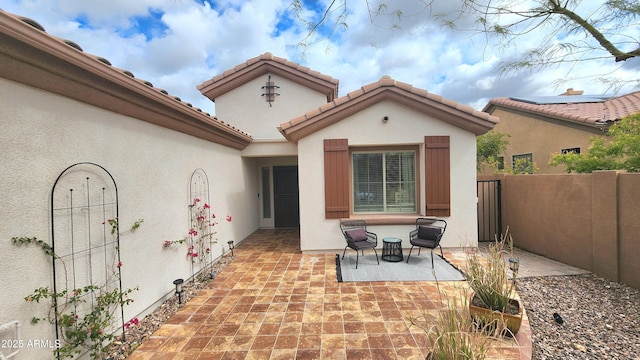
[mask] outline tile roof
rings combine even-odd
[[[269,52],[263,54],[248,60],[220,74],[202,83],[198,87],[202,94],[215,101],[215,98],[232,90],[254,79],[267,73],[273,73],[310,88],[327,95],[327,102],[331,101],[337,96],[338,90],[338,80],[291,61],[275,56]]]
[[[588,126],[599,127],[605,124],[609,124],[627,116],[640,112],[640,91],[615,97],[601,97],[577,95],[545,97],[537,97],[538,101],[526,101],[526,99],[504,98],[492,99],[482,111],[492,114],[496,107],[517,110],[573,123],[580,123]],[[549,101],[545,102],[546,97]]]
[[[384,76],[378,81],[364,86],[358,89],[280,125],[279,130],[288,140],[296,141],[316,131],[326,127],[385,99],[389,99],[449,123],[477,134],[482,134],[492,129],[499,120],[494,116],[474,109],[405,83],[397,81],[388,76]]]
[[[85,53],[81,47],[73,41],[59,38],[48,34],[42,26],[34,20],[6,12],[0,9],[0,41],[3,45],[0,49],[0,76],[21,83],[65,96],[124,115],[133,117],[171,129],[238,149],[246,147],[252,140],[251,136],[159,88],[154,87],[151,82],[136,78],[130,71],[116,68],[105,58]]]

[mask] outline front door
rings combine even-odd
[[[298,180],[298,166],[274,166],[273,170],[274,182],[274,197],[275,227],[299,227],[299,203]]]

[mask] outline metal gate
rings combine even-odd
[[[500,180],[477,180],[478,212],[478,241],[493,241],[497,236],[499,237],[502,231],[501,196],[501,184]]]

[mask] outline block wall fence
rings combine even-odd
[[[500,174],[488,176],[480,176],[479,180],[502,180],[502,227],[508,226],[516,247],[586,270],[606,278],[640,289],[640,205],[640,174],[611,171],[600,171],[589,174],[533,175],[522,175]]]

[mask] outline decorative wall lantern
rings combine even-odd
[[[260,88],[264,90],[264,93],[260,96],[264,96],[270,107],[272,106],[272,102],[276,101],[275,100],[275,97],[281,95],[278,93],[274,91],[279,88],[281,87],[276,85],[275,86],[275,82],[271,81],[271,75],[268,75],[268,80],[265,85]]]
[[[184,293],[183,286],[184,280],[180,278],[173,281],[173,283],[175,286],[175,293],[178,297],[178,304],[182,304],[182,297],[183,291]]]

